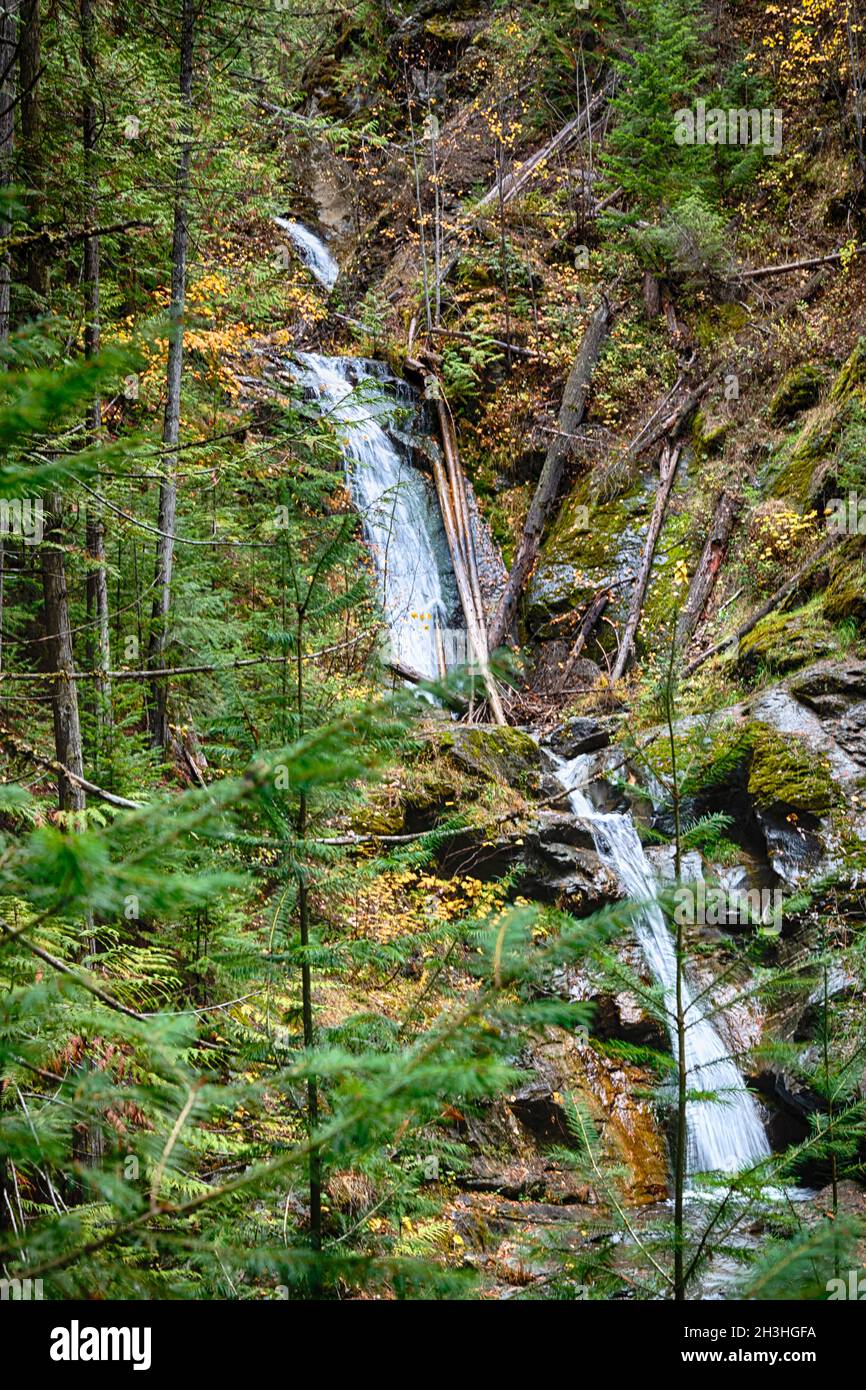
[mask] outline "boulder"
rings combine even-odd
[[[596,751],[608,746],[611,740],[611,730],[616,721],[595,719],[587,717],[572,717],[550,731],[543,740],[543,746],[556,756],[569,761],[580,755]]]

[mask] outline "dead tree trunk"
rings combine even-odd
[[[435,383],[436,403],[446,467],[435,456],[433,462],[435,483],[459,595],[466,622],[469,644],[475,661],[481,673],[494,722],[503,726],[506,721],[496,684],[489,666],[483,604],[468,508],[465,480],[459,460],[453,421],[438,380],[428,377],[428,382]]]
[[[677,628],[677,642],[683,646],[688,642],[706,609],[715,586],[718,574],[727,552],[728,544],[742,506],[741,499],[725,489],[721,495],[716,505],[712,521],[698,565],[691,584],[687,600],[680,613]]]
[[[46,519],[47,524],[42,549],[42,569],[47,657],[52,675],[51,694],[55,739],[56,759],[77,777],[83,777],[83,756],[76,683],[74,676],[74,660],[62,532],[62,500],[58,492],[48,498],[50,514]],[[58,797],[61,810],[82,811],[85,805],[84,793],[80,784],[59,773],[58,778]]]
[[[14,118],[15,93],[14,70],[14,58],[16,39],[17,0],[0,0],[0,188],[7,189],[13,180]],[[0,260],[0,345],[8,341],[10,320],[11,252],[7,249]],[[9,236],[11,225],[5,213],[0,224],[0,238],[4,239]]]
[[[843,539],[844,533],[833,531],[822,543],[812,557],[792,576],[775,591],[746,621],[741,627],[693,660],[684,670],[684,676],[689,676],[709,659],[742,639],[765,617],[789,597],[812,568],[821,560]]]
[[[596,95],[582,111],[568,122],[540,149],[507,177],[496,182],[484,195],[476,206],[479,211],[492,206],[500,201],[507,203],[520,193],[539,168],[544,166],[553,155],[568,148],[603,112],[615,88],[615,79],[610,78],[601,92]]]
[[[577,635],[564,665],[558,685],[561,690],[567,686],[590,634],[600,619],[610,601],[610,590],[604,590],[596,596],[590,605],[580,624]]]
[[[110,668],[110,639],[104,520],[100,510],[89,508],[86,520],[86,544],[90,566],[87,579],[88,612],[93,615],[95,641],[91,645],[91,666],[94,671],[94,706],[96,737],[96,764],[104,748],[106,731],[111,724],[110,683],[106,673]],[[82,112],[82,135],[86,205],[85,217],[87,226],[98,226],[98,181],[97,150],[98,116],[96,100],[96,34],[92,0],[80,0],[81,58],[87,84]],[[85,357],[91,358],[98,353],[100,342],[100,238],[96,235],[85,237],[83,248],[84,338]],[[92,402],[87,421],[88,441],[97,439],[101,430],[101,401],[97,394]]]
[[[665,516],[668,501],[675,477],[680,453],[680,446],[667,443],[663,450],[660,462],[659,483],[624,632],[611,676],[612,682],[620,679],[624,673],[631,654],[640,619],[654,559],[655,550]]]
[[[43,70],[42,53],[41,0],[22,0],[18,30],[19,87],[21,154],[23,181],[29,190],[31,221],[38,225],[43,221],[45,201],[44,143],[42,133],[41,75]],[[35,308],[41,312],[44,308],[48,290],[48,245],[37,241],[31,248],[26,267],[26,279],[35,299]]]
[[[583,418],[588,389],[601,347],[610,325],[611,311],[608,301],[604,295],[585,333],[578,356],[566,384],[559,416],[557,433],[549,448],[529,510],[520,544],[505,589],[490,626],[488,642],[490,651],[500,647],[507,639],[513,626],[520,597],[537,557],[542,534],[550,512],[558,494],[566,461],[571,453],[573,435]]]
[[[172,253],[172,273],[170,319],[171,334],[167,361],[167,394],[162,438],[166,449],[163,465],[164,473],[160,488],[158,519],[159,536],[156,549],[155,591],[149,645],[149,665],[155,669],[163,667],[170,607],[177,497],[176,465],[179,435],[183,350],[183,327],[189,235],[189,195],[192,129],[192,85],[195,8],[194,0],[183,0],[180,47],[180,95],[185,117],[175,175],[175,196]],[[169,744],[167,680],[157,679],[152,682],[148,720],[152,746],[166,748]]]

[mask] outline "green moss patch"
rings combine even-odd
[[[814,601],[792,612],[773,612],[763,619],[740,641],[737,660],[740,668],[747,671],[760,666],[774,672],[792,671],[839,650],[839,640]]]
[[[860,626],[866,622],[866,545],[863,538],[857,537],[840,548],[830,561],[830,578],[822,597],[823,612],[830,621],[839,622],[853,617]]]
[[[748,739],[752,754],[747,788],[759,807],[781,805],[820,816],[827,814],[842,798],[832,778],[829,761],[814,749],[795,737],[781,735],[770,726],[755,720],[748,727]]]
[[[772,398],[768,410],[770,423],[777,426],[787,423],[806,410],[818,404],[822,385],[822,375],[819,369],[813,365],[806,363],[795,368],[784,376]]]

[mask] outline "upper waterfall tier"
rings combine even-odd
[[[328,416],[341,424],[347,479],[354,505],[360,514],[375,566],[383,609],[389,628],[391,658],[432,679],[465,659],[465,633],[451,620],[458,601],[440,512],[430,485],[410,461],[408,449],[394,433],[401,385],[388,379],[383,364],[355,359],[298,353],[299,381],[327,405]]]
[[[296,221],[276,216],[273,221],[291,240],[295,246],[301,259],[318,281],[328,292],[332,289],[339,274],[339,266],[322,239],[302,224]]]

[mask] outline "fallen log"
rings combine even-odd
[[[677,642],[683,646],[687,643],[706,609],[715,586],[718,574],[726,554],[730,537],[742,508],[742,499],[728,490],[723,490],[716,504],[712,520],[698,565],[695,571],[686,602],[680,612],[677,627]]]
[[[558,420],[557,434],[551,442],[528,513],[518,551],[503,593],[489,629],[488,640],[489,649],[494,650],[503,645],[512,629],[520,596],[536,559],[543,531],[560,486],[565,465],[571,449],[570,439],[583,419],[588,389],[602,344],[608,332],[611,319],[611,308],[606,296],[602,295],[600,303],[587,328],[577,358],[567,381]]]
[[[801,259],[796,261],[742,270],[733,273],[730,279],[741,280],[762,278],[784,273],[789,273],[804,269],[809,269],[841,261],[843,252],[840,250],[823,256]],[[866,253],[866,245],[861,245],[853,248],[848,255],[853,256],[859,256]]]
[[[454,423],[439,378],[420,361],[407,358],[406,367],[421,374],[425,382],[426,395],[435,402],[439,424],[443,459],[434,453],[432,461],[435,486],[472,654],[483,680],[494,721],[503,726],[507,721],[489,664],[483,605],[466,493],[466,482],[460,462]]]
[[[683,675],[689,676],[708,660],[742,639],[765,617],[779,606],[796,588],[814,566],[828,554],[840,541],[845,536],[843,532],[833,531],[822,543],[818,549],[800,569],[784,583],[737,630],[694,659],[684,670]]]
[[[660,462],[659,483],[647,533],[624,632],[610,680],[615,681],[621,678],[628,663],[639,624],[657,543],[661,530],[681,451],[680,446],[668,442],[663,450]]]
[[[572,676],[578,661],[590,634],[601,617],[610,601],[611,595],[610,590],[604,590],[596,596],[590,605],[580,624],[577,635],[564,665],[558,688],[562,691]]]
[[[495,183],[483,196],[475,206],[475,211],[480,211],[499,202],[507,203],[520,193],[539,168],[553,155],[568,148],[580,135],[585,127],[589,129],[598,116],[602,113],[615,89],[616,81],[614,77],[609,77],[601,91],[591,100],[586,108],[568,122],[539,150],[504,179]]]

